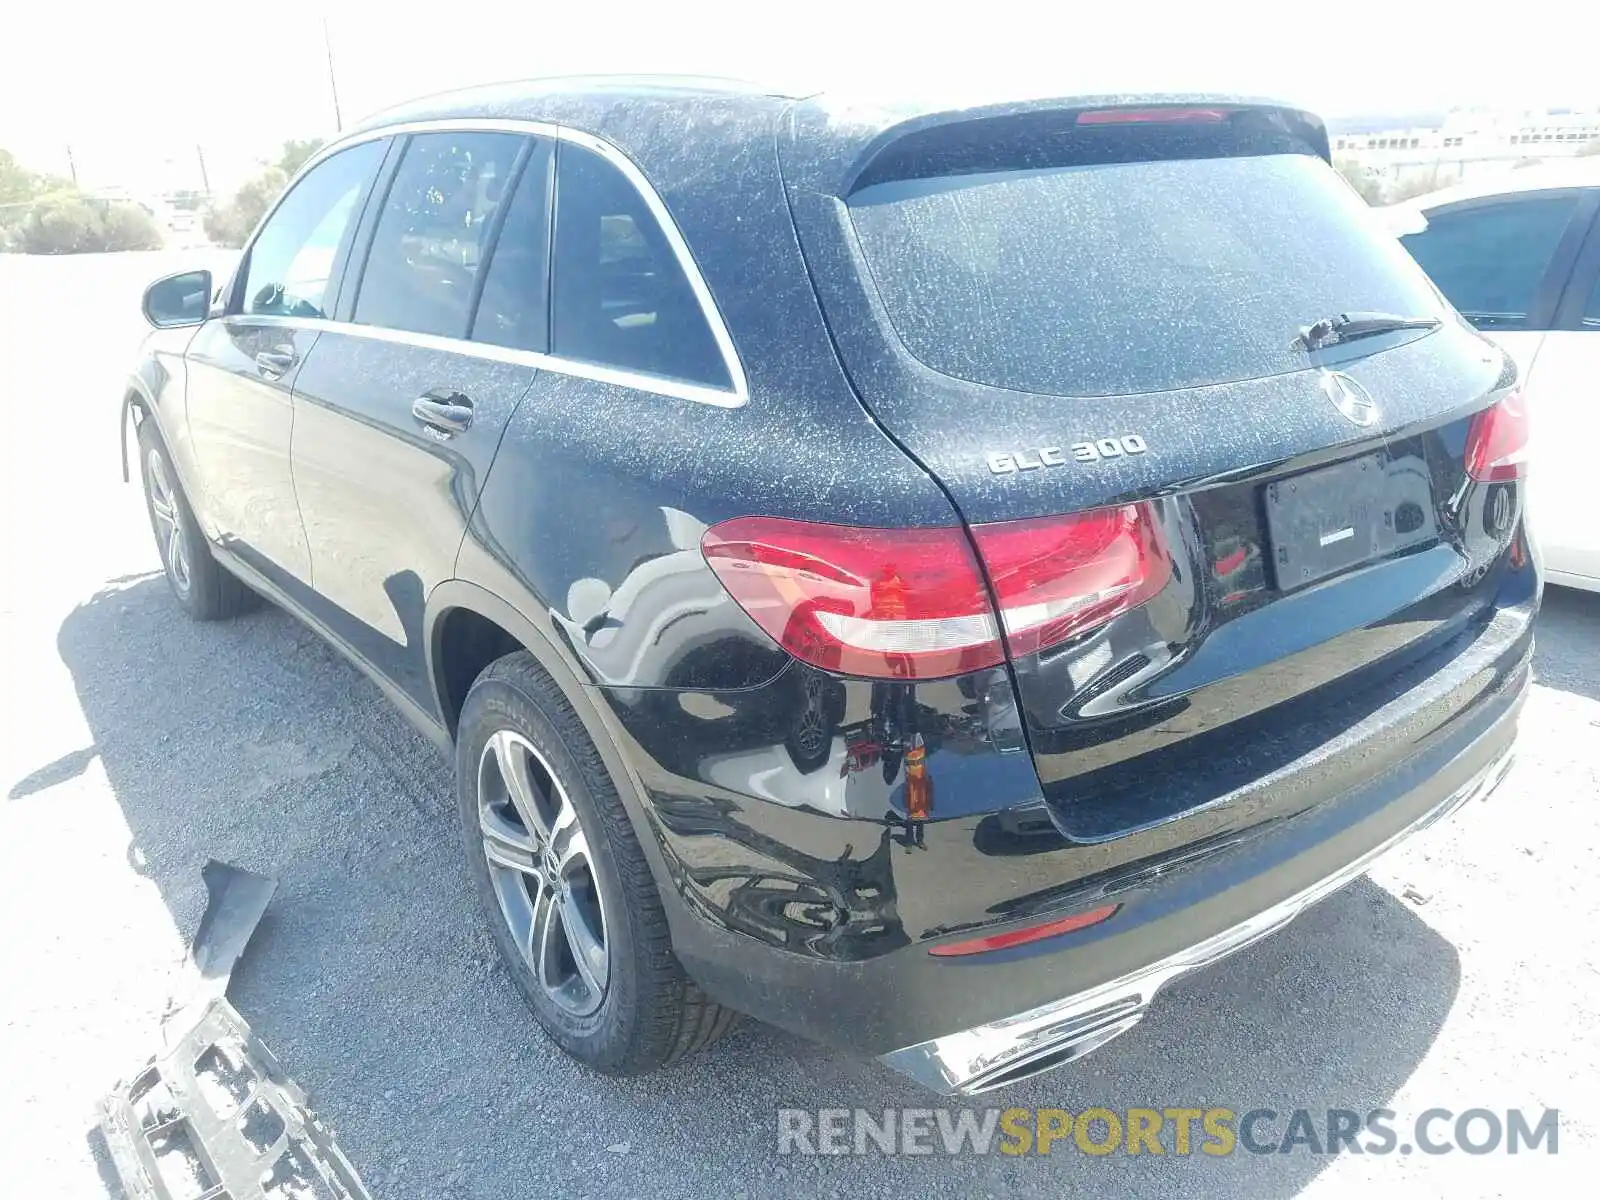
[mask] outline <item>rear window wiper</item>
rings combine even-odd
[[[1309,351],[1376,334],[1412,329],[1430,329],[1438,327],[1442,323],[1440,318],[1429,316],[1407,317],[1389,313],[1358,311],[1343,313],[1321,319],[1301,328],[1291,345]]]

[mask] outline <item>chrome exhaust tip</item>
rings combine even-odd
[[[1001,1049],[991,1057],[975,1056],[963,1060],[951,1054],[949,1045],[935,1070],[929,1071],[930,1060],[914,1047],[883,1056],[882,1061],[937,1092],[951,1096],[972,1096],[1009,1086],[1082,1058],[1137,1025],[1148,1011],[1148,1005],[1131,997],[1123,1003],[1109,1005],[1093,1013],[1075,1015]]]

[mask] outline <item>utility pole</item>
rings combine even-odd
[[[340,111],[328,19],[325,14],[322,19],[330,88],[335,120],[336,132],[342,132],[342,117]]]
[[[202,190],[208,199],[211,193],[208,174],[201,145],[197,143],[196,152],[202,184]]]
[[[70,172],[74,188],[78,188],[78,177],[70,143],[66,147],[66,154]]]

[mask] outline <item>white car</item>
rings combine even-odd
[[[1600,156],[1508,171],[1492,181],[1469,182],[1383,210],[1407,248],[1461,314],[1517,360],[1531,424],[1529,495],[1530,527],[1542,551],[1550,582],[1600,592],[1600,508],[1590,472],[1600,473],[1600,219]]]

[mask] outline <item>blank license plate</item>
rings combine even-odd
[[[1418,458],[1387,459],[1377,453],[1275,482],[1266,488],[1265,503],[1277,587],[1283,591],[1296,589],[1399,549],[1437,536],[1426,470]]]

